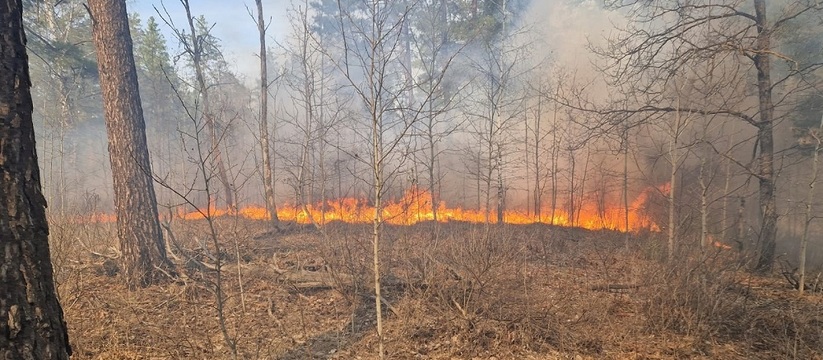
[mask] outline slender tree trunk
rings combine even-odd
[[[569,203],[567,211],[567,225],[576,226],[574,212],[575,214],[576,200],[576,187],[575,183],[576,169],[576,160],[574,150],[570,148],[569,151],[570,175],[569,176]]]
[[[622,196],[624,212],[624,228],[625,232],[624,237],[625,247],[628,251],[630,244],[630,228],[629,211],[630,213],[628,195],[628,159],[629,161],[628,153],[629,147],[628,124],[626,124],[623,133],[623,157]]]
[[[198,34],[194,24],[194,19],[191,14],[189,0],[181,0],[185,9],[190,32],[190,53],[195,70],[195,75],[203,105],[203,114],[205,122],[210,134],[212,160],[216,167],[218,178],[223,186],[226,205],[231,209],[235,209],[236,205],[234,200],[233,187],[228,177],[227,169],[226,169],[220,144],[222,136],[219,132],[219,128],[218,123],[211,110],[211,104],[209,98],[209,90],[205,78],[202,61],[203,52],[201,38],[204,34]]]
[[[481,165],[481,159],[482,155],[478,151],[476,167],[477,171],[476,180],[476,189],[477,209],[485,212],[488,206],[488,203],[486,208],[483,208],[482,203],[481,188],[482,190],[481,183],[481,173],[482,169]],[[486,214],[486,223],[490,222],[489,221],[487,213]],[[482,146],[482,141],[481,144]]]
[[[131,41],[125,0],[90,0],[88,4],[93,20],[93,32],[103,97],[115,198],[114,198],[120,247],[123,255],[124,274],[130,286],[144,286],[155,282],[161,274],[158,269],[172,269],[172,265],[166,256],[166,249],[161,232],[145,132],[145,128]]]
[[[34,131],[32,120],[33,107],[30,89],[31,85],[22,16],[23,6],[21,0],[0,0],[0,91],[0,289],[0,358],[12,360],[37,359],[69,359],[71,352],[62,310],[56,294],[48,240],[48,226],[45,213],[46,201],[41,191],[40,172],[37,160]]]
[[[739,199],[739,204],[737,213],[737,217],[736,221],[737,225],[735,236],[735,241],[738,245],[738,250],[742,253],[746,248],[745,235],[745,231],[746,227],[744,213],[745,215],[745,199],[742,195]]]
[[[727,160],[726,158],[724,177],[725,175],[724,184],[723,201],[721,219],[721,241],[727,241],[728,227],[728,215],[729,201],[731,182],[732,175],[731,174],[731,165],[732,163],[731,154],[733,147],[734,132],[736,131],[736,126],[729,138],[729,144],[726,153]]]
[[[556,220],[557,201],[558,185],[558,171],[559,151],[559,147],[557,133],[557,124],[558,104],[556,101],[555,104],[553,113],[552,136],[551,163],[551,182],[552,186],[551,199],[551,217],[550,224],[555,226]]]
[[[821,149],[821,140],[820,136],[823,131],[823,116],[818,128],[819,132],[815,133],[810,130],[811,135],[816,140],[812,162],[812,173],[806,198],[806,205],[803,232],[800,244],[798,269],[799,273],[799,284],[798,291],[801,296],[805,290],[806,266],[806,259],[810,226],[813,219],[813,214],[812,210],[814,199],[816,183],[819,175],[819,153]]]
[[[266,200],[266,206],[270,216],[271,227],[277,228],[280,224],[277,212],[277,207],[275,198],[273,168],[271,160],[271,150],[269,133],[268,114],[268,90],[269,86],[268,82],[267,63],[266,28],[263,12],[262,0],[255,0],[257,8],[257,23],[259,35],[260,49],[260,80],[261,84],[260,99],[260,142],[262,158],[264,189]]]
[[[429,192],[431,196],[433,220],[437,225],[438,219],[438,213],[439,197],[437,185],[439,180],[436,168],[436,144],[433,132],[434,131],[432,102],[429,102],[429,112],[428,127],[429,157],[428,169],[429,181]]]
[[[310,166],[309,161],[310,151],[309,153],[311,138],[311,120],[307,119],[303,142],[301,144],[301,151],[300,162],[298,169],[296,189],[297,195],[297,204],[302,205],[310,205],[311,201],[310,198],[307,202],[305,189],[307,181],[306,175]]]
[[[491,202],[492,178],[494,174],[494,170],[493,163],[495,158],[493,150],[493,144],[490,139],[488,146],[489,146],[489,156],[487,164],[485,183],[486,198],[485,199],[485,207],[486,223],[489,224],[491,223]]]
[[[405,106],[410,109],[414,108],[415,97],[414,96],[414,83],[412,71],[413,71],[412,56],[412,48],[411,46],[412,38],[410,30],[410,25],[408,21],[403,21],[401,25],[402,27],[401,33],[402,39],[403,53],[402,64],[404,72],[404,86],[406,94],[406,100],[407,104]],[[403,0],[403,8],[406,9],[410,8],[409,1],[407,0]]]
[[[67,183],[65,167],[66,161],[66,135],[71,119],[71,100],[69,92],[69,88],[66,76],[59,76],[58,87],[60,102],[59,130],[59,167],[58,188],[59,194],[58,213],[61,217],[66,216],[67,202]]]
[[[542,139],[540,127],[542,120],[542,105],[543,97],[542,95],[538,97],[538,107],[535,122],[535,131],[533,152],[534,170],[534,193],[533,197],[536,222],[542,222],[542,196],[543,186],[540,185],[545,184],[541,178],[540,146]]]
[[[532,202],[532,187],[531,189],[530,159],[529,155],[531,150],[529,146],[529,133],[530,131],[528,123],[528,114],[524,111],[524,122],[525,126],[524,141],[525,147],[524,151],[525,161],[525,169],[526,191],[526,207],[527,205],[526,213],[527,217],[533,215],[531,207],[533,203]]]
[[[587,180],[589,163],[591,156],[591,148],[587,146],[587,150],[586,159],[580,184],[580,195],[577,202],[576,209],[575,221],[579,226],[580,222],[580,214],[581,216],[583,206],[586,200],[585,197],[585,185]]]
[[[700,202],[701,227],[700,240],[700,248],[705,249],[708,244],[708,193],[709,187],[706,178],[707,166],[705,156],[701,158],[699,173],[699,183],[701,191]]]
[[[375,211],[374,215],[372,239],[373,243],[373,262],[375,297],[376,323],[378,338],[378,343],[379,359],[384,359],[384,336],[382,324],[382,303],[380,271],[380,262],[379,253],[382,234],[383,216],[382,212],[383,210],[382,196],[384,183],[383,174],[383,142],[382,115],[377,108],[378,104],[373,104],[371,109],[372,117],[372,126],[373,156],[372,160],[374,201]]]
[[[758,169],[759,187],[759,198],[761,221],[761,226],[758,244],[758,259],[755,270],[761,273],[771,272],[775,256],[778,213],[776,207],[774,169],[774,155],[773,126],[774,108],[772,100],[772,87],[770,63],[771,37],[771,30],[768,25],[766,13],[766,0],[754,0],[758,35],[755,44],[754,64],[757,70],[760,121],[757,126],[757,138],[759,145]]]
[[[300,50],[299,54],[300,70],[302,77],[302,88],[299,92],[303,104],[304,118],[304,124],[301,128],[304,137],[301,147],[300,163],[298,171],[297,181],[298,203],[302,205],[307,205],[313,202],[311,191],[313,181],[313,177],[308,173],[313,172],[314,167],[312,163],[313,143],[315,114],[314,113],[314,75],[312,70],[309,65],[308,41],[310,36],[309,21],[305,12],[301,14],[303,18],[301,22],[303,27],[303,32],[300,36]],[[309,195],[307,200],[306,193],[307,182],[309,185]],[[307,177],[312,177],[312,181],[307,180]]]
[[[681,119],[681,113],[679,109],[680,105],[678,96],[678,109],[675,113],[675,123],[673,127],[669,147],[669,159],[671,164],[668,200],[668,230],[667,235],[668,240],[667,245],[667,261],[671,262],[674,257],[674,253],[676,238],[675,203],[676,199],[675,196],[677,184],[676,181],[677,177],[679,160],[678,149],[678,139],[680,131]]]
[[[497,174],[498,191],[497,196],[497,223],[501,225],[504,221],[505,201],[506,194],[506,190],[503,177],[502,160],[502,152],[498,144],[498,151],[495,162],[496,162]]]
[[[326,223],[327,182],[328,176],[327,171],[326,156],[326,140],[322,139],[319,144],[319,152],[320,156],[319,163],[319,169],[321,178],[320,181],[320,223],[321,225]]]

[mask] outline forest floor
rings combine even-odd
[[[744,271],[747,261],[732,250],[717,248],[698,251],[681,250],[674,261],[664,263],[661,234],[632,234],[628,249],[622,233],[533,225],[492,226],[430,223],[406,227],[387,227],[381,244],[384,346],[388,359],[823,359],[823,295],[817,292],[800,297],[779,274],[760,278]],[[265,232],[265,223],[223,216],[215,222],[220,249],[216,251],[204,220],[171,223],[179,279],[131,291],[125,286],[116,266],[116,237],[112,224],[52,222],[52,253],[59,295],[70,331],[73,359],[234,359],[288,359],[375,359],[378,346],[373,290],[370,225],[328,224],[323,231],[296,225],[277,232]],[[221,327],[217,294],[223,294]],[[220,260],[220,290],[214,265]]]

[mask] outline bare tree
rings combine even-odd
[[[255,0],[257,9],[257,18],[256,22],[258,27],[260,47],[260,84],[261,88],[260,95],[260,132],[259,136],[260,140],[263,176],[266,207],[270,215],[271,224],[275,228],[279,226],[279,221],[277,213],[277,207],[275,199],[273,170],[269,132],[268,113],[269,84],[267,68],[266,25],[263,12],[262,0]]]
[[[613,84],[628,88],[626,99],[643,99],[630,109],[630,113],[647,115],[651,113],[685,111],[701,115],[716,115],[737,119],[754,127],[757,131],[757,166],[751,170],[760,185],[759,197],[761,224],[759,235],[759,256],[756,266],[756,271],[765,272],[770,271],[775,255],[775,243],[778,213],[776,208],[773,128],[775,124],[775,108],[786,102],[797,89],[788,84],[787,79],[803,76],[818,68],[820,64],[812,64],[786,69],[775,79],[771,59],[780,56],[776,33],[792,22],[803,20],[803,16],[820,8],[814,2],[788,1],[778,6],[776,19],[770,20],[767,15],[768,8],[765,0],[753,0],[748,7],[741,0],[716,1],[671,2],[660,0],[641,2],[626,0],[614,0],[606,3],[610,8],[624,10],[630,21],[610,42],[611,46],[594,50],[608,61],[604,68]],[[741,101],[729,101],[733,96],[742,97],[749,93],[740,93],[732,86],[723,96],[706,98],[699,108],[679,109],[673,104],[660,99],[661,90],[684,66],[714,60],[738,69],[738,77],[750,78],[750,83],[756,83],[756,95],[750,98],[759,105],[754,110]],[[776,102],[772,95],[776,86],[784,86]]]
[[[670,172],[668,198],[667,255],[667,259],[670,263],[674,258],[677,232],[676,213],[676,197],[678,186],[678,171],[685,156],[680,154],[681,146],[682,148],[681,139],[685,128],[690,119],[690,113],[677,110],[674,114],[673,124],[669,128],[668,160],[670,165]],[[681,101],[679,91],[677,95],[677,108],[680,109]]]
[[[449,14],[449,2],[445,0],[421,2],[415,10],[410,42],[413,47],[416,58],[422,78],[417,89],[426,98],[433,98],[427,104],[423,118],[413,129],[414,139],[421,138],[423,143],[415,154],[426,172],[427,190],[431,197],[432,216],[434,221],[438,222],[438,209],[440,201],[439,186],[443,176],[440,170],[440,159],[445,151],[442,143],[459,128],[462,124],[441,116],[452,108],[457,94],[465,88],[453,80],[451,84],[440,81],[443,63],[450,61],[463,50],[465,46],[458,46],[451,38],[453,30],[447,19]],[[406,77],[413,71],[409,67]]]
[[[291,21],[293,28],[293,43],[287,48],[290,64],[290,71],[286,79],[288,88],[292,90],[291,98],[295,109],[287,121],[291,124],[300,136],[299,141],[289,141],[297,146],[297,153],[292,165],[293,184],[296,196],[295,200],[298,205],[307,206],[314,202],[313,190],[315,181],[313,175],[315,166],[317,146],[323,143],[318,135],[328,131],[324,123],[324,115],[321,111],[324,101],[321,97],[325,75],[323,67],[325,60],[318,48],[322,41],[310,28],[307,0],[303,5],[291,12]]]
[[[168,25],[183,48],[184,52],[190,59],[195,72],[196,90],[202,105],[202,116],[209,131],[212,145],[211,151],[214,155],[209,158],[215,163],[218,178],[222,185],[226,204],[231,210],[236,207],[232,183],[229,177],[225,159],[220,144],[226,132],[212,108],[211,90],[214,85],[208,82],[206,76],[206,62],[209,56],[220,56],[220,54],[211,54],[216,46],[213,42],[215,40],[210,33],[211,28],[204,22],[202,17],[196,19],[192,14],[189,0],[180,0],[185,11],[188,29],[188,34],[183,30],[176,27],[166,8],[162,13],[156,9],[162,20]]]
[[[357,106],[366,116],[366,123],[359,127],[355,123],[355,133],[368,147],[368,157],[354,157],[369,166],[372,197],[374,212],[372,235],[373,264],[379,357],[384,358],[382,310],[380,259],[381,241],[383,234],[385,196],[391,180],[400,168],[397,150],[411,129],[425,114],[425,109],[433,94],[427,94],[409,104],[407,81],[403,77],[403,29],[416,2],[387,2],[376,0],[361,0],[348,7],[343,7],[342,2],[338,2],[336,30],[340,36],[338,56],[332,56],[329,48],[323,48],[324,54],[357,100]],[[434,88],[439,87],[451,64],[451,58],[441,65],[441,69],[432,84]]]
[[[160,227],[145,132],[145,126],[141,105],[125,0],[90,0],[89,10],[93,20],[93,32],[100,73],[100,81],[104,102],[104,113],[107,126],[117,220],[118,235],[123,256],[124,274],[130,286],[144,286],[153,282],[162,274],[158,269],[170,270],[173,266],[166,256],[166,250]]]
[[[531,84],[530,89],[533,94],[532,101],[537,102],[530,107],[531,122],[526,122],[526,153],[527,173],[532,170],[533,189],[531,193],[534,218],[539,222],[543,222],[542,202],[547,182],[552,175],[551,170],[544,172],[545,168],[554,169],[555,156],[554,143],[546,144],[546,142],[556,136],[554,122],[547,124],[543,115],[550,107],[550,99],[547,95],[549,90],[547,80],[541,76],[535,84]],[[531,149],[528,149],[530,134],[532,140]],[[555,104],[554,118],[556,118],[557,104]],[[545,164],[548,159],[550,165]]]
[[[501,224],[504,220],[505,202],[511,176],[507,170],[512,164],[511,155],[517,151],[514,145],[518,137],[514,132],[523,117],[525,97],[522,81],[529,72],[524,66],[528,45],[510,45],[501,41],[498,43],[487,42],[483,44],[481,54],[470,63],[477,76],[474,83],[471,87],[474,94],[473,103],[469,104],[467,114],[469,118],[467,131],[472,139],[472,143],[467,145],[469,152],[474,154],[483,164],[474,176],[483,183],[484,207],[487,223],[492,221],[492,198],[496,202],[496,221]],[[516,31],[506,35],[515,36]]]
[[[45,211],[46,202],[41,190],[32,117],[33,111],[25,33],[23,27],[23,6],[21,0],[2,0],[0,4],[0,71],[0,205],[0,282],[2,289],[0,294],[0,354],[5,359],[68,359],[71,354],[66,324],[63,319],[63,312],[56,294],[48,240],[48,227]]]

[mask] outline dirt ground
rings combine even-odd
[[[673,262],[664,262],[659,234],[631,234],[627,248],[624,234],[537,225],[430,224],[386,228],[381,244],[384,346],[388,359],[823,359],[823,296],[816,292],[800,297],[779,274],[762,278],[746,272],[746,258],[732,250],[713,248],[701,251],[684,245]],[[330,223],[321,231],[296,224],[279,231],[266,231],[263,222],[225,217],[214,222],[220,249],[215,249],[206,221],[181,221],[171,224],[172,250],[180,277],[130,292],[118,274],[116,240],[112,224],[79,224],[52,222],[52,247],[58,290],[70,330],[73,359],[233,359],[308,359],[376,359],[378,345],[369,226]]]

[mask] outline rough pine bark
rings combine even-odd
[[[162,274],[158,269],[171,270],[172,266],[167,258],[158,218],[158,213],[145,132],[145,126],[139,93],[137,76],[134,62],[132,41],[130,35],[125,0],[89,0],[88,4],[93,20],[93,38],[97,54],[100,83],[103,97],[114,189],[118,236],[122,253],[123,273],[130,287],[145,286],[155,282]]]
[[[40,176],[36,154],[32,114],[33,108],[30,90],[31,86],[22,20],[22,0],[0,0],[0,358],[9,360],[26,359],[68,359],[71,352],[62,310],[56,294],[48,241],[48,228],[45,212],[46,201],[41,191]]]

